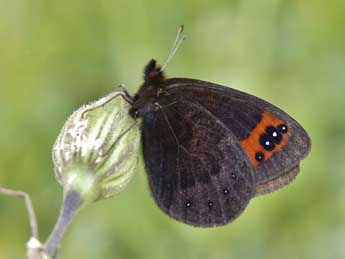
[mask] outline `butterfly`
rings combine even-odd
[[[144,81],[137,93],[129,99],[131,103],[130,114],[134,119],[141,118],[142,150],[150,188],[154,199],[159,208],[174,219],[193,226],[208,227],[225,225],[240,215],[253,197],[272,192],[290,183],[298,174],[300,161],[306,157],[311,147],[311,141],[305,130],[292,118],[286,113],[273,105],[255,96],[227,87],[195,79],[181,78],[166,78],[163,71],[178,47],[185,38],[182,34],[183,27],[180,27],[174,46],[164,67],[158,66],[155,60],[151,60],[144,69]]]

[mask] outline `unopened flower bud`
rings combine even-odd
[[[84,205],[102,198],[108,198],[118,193],[126,187],[134,172],[138,158],[140,139],[139,127],[135,120],[128,114],[130,106],[122,96],[125,93],[119,89],[100,99],[92,103],[83,106],[74,112],[68,119],[61,131],[53,147],[53,159],[55,167],[55,174],[56,178],[65,190],[71,190],[79,192]]]

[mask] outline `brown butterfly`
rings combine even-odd
[[[286,113],[273,105],[255,96],[223,86],[194,79],[180,78],[166,78],[163,73],[166,66],[161,67],[157,65],[155,60],[151,60],[144,69],[144,82],[137,93],[128,99],[132,105],[130,112],[131,116],[142,119],[142,130],[143,153],[151,191],[156,203],[165,213],[178,220],[191,225],[205,227],[224,225],[236,218],[245,208],[253,197],[273,191],[291,182],[298,174],[300,161],[305,158],[311,148],[311,141],[305,130],[292,118]],[[177,38],[168,59],[167,64],[185,37],[182,33],[183,27],[180,27]]]

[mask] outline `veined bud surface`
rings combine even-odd
[[[123,190],[129,182],[136,168],[138,157],[140,142],[139,124],[129,115],[130,104],[120,95],[124,95],[123,89],[119,89],[96,101],[81,107],[70,116],[63,127],[53,147],[53,160],[55,168],[55,177],[65,190],[74,190],[80,192],[83,204],[89,203],[102,198],[108,198]]]

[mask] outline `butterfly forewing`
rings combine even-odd
[[[306,132],[297,122],[284,112],[271,104],[259,98],[230,88],[198,80],[180,78],[166,79],[164,88],[168,93],[170,98],[178,102],[187,98],[190,102],[197,103],[220,121],[232,134],[240,144],[255,171],[256,184],[258,188],[257,194],[261,194],[273,191],[283,186],[291,181],[297,175],[300,161],[307,155],[310,149],[310,140]]]
[[[159,207],[165,212],[176,219],[195,226],[208,226],[223,225],[236,218],[247,205],[249,201],[255,193],[255,179],[254,170],[234,134],[219,120],[203,106],[186,98],[173,100],[168,95],[168,99],[160,99],[160,108],[157,112],[147,113],[143,119],[142,135],[143,143],[143,153],[151,190],[154,198]]]

